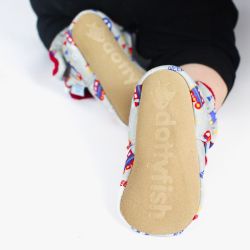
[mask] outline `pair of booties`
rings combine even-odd
[[[146,72],[133,60],[131,35],[100,11],[88,10],[78,14],[69,27],[58,34],[52,43],[49,54],[55,66],[52,74],[64,81],[65,87],[73,98],[82,99],[93,96],[119,117],[121,121],[129,125],[129,135],[128,152],[120,184],[121,190],[119,210],[126,225],[140,233],[151,235],[167,236],[180,234],[197,217],[201,204],[202,181],[207,160],[207,151],[213,146],[217,130],[217,122],[215,108],[215,98],[205,83],[193,81],[191,77],[179,67],[171,65],[165,65],[150,70]]]

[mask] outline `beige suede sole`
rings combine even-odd
[[[102,18],[92,13],[88,13],[84,15],[75,23],[73,31],[73,38],[84,57],[90,65],[90,67],[100,81],[105,93],[116,112],[122,121],[126,124],[128,124],[129,112],[134,89],[136,84],[145,72],[131,61],[116,41],[113,35],[103,21]]]
[[[165,235],[179,232],[186,228],[191,222],[194,216],[198,211],[200,200],[200,186],[198,154],[197,150],[195,132],[195,123],[193,109],[189,89],[183,77],[176,73],[171,71],[161,70],[150,75],[144,80],[141,99],[138,113],[135,158],[134,165],[129,176],[127,186],[124,191],[121,200],[120,209],[123,216],[128,223],[134,228],[143,232],[155,235]]]

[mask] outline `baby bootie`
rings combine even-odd
[[[131,100],[135,85],[142,76],[145,71],[132,59],[132,46],[131,35],[123,30],[123,28],[116,24],[108,17],[104,14],[98,11],[90,10],[86,10],[77,15],[69,27],[62,31],[53,41],[50,50],[50,57],[54,64],[53,74],[64,80],[66,88],[73,98],[82,99],[90,96],[90,94],[98,100],[105,104],[109,110],[114,110],[124,123],[128,123]]]
[[[136,231],[144,234],[165,236],[170,235],[179,235],[197,216],[201,202],[201,185],[207,160],[206,155],[208,150],[213,146],[217,130],[217,124],[215,108],[215,99],[212,92],[206,84],[193,81],[190,76],[177,66],[162,66],[151,70],[145,74],[136,86],[132,101],[129,122],[129,138],[128,153],[121,183],[121,189],[120,212],[126,223]]]

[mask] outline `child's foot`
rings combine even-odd
[[[121,199],[120,208],[122,215],[131,227],[141,232],[154,235],[170,235],[177,234],[185,229],[196,216],[200,205],[201,180],[203,176],[207,149],[212,146],[216,132],[216,121],[214,107],[214,99],[210,91],[201,83],[196,83],[180,68],[172,66],[162,66],[148,72],[137,85],[133,101],[132,101],[129,125],[130,129],[129,140],[130,140],[128,157],[124,170],[124,174],[121,185],[124,189]]]
[[[84,57],[89,64],[91,69],[96,75],[97,79],[99,80],[104,91],[108,99],[120,118],[124,123],[128,123],[131,99],[133,95],[133,91],[136,84],[142,76],[144,72],[134,63],[131,60],[124,52],[117,42],[118,37],[115,37],[111,31],[113,25],[109,19],[104,20],[99,16],[94,13],[87,13],[89,14],[82,15],[76,22],[73,29],[73,38]]]
[[[97,11],[88,10],[80,13],[65,32],[65,40],[62,47],[63,55],[70,66],[70,70],[74,75],[73,80],[78,79],[82,79],[91,94],[114,109],[122,121],[127,124],[129,115],[131,99],[133,95],[133,91],[136,84],[145,72],[136,63],[132,61],[131,37],[125,32],[109,18],[102,13]],[[70,83],[74,87],[72,92],[81,92],[81,87],[74,84]]]

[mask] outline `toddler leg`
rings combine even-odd
[[[216,103],[216,110],[218,111],[225,99],[228,93],[228,88],[225,82],[218,72],[217,72],[212,68],[205,65],[200,64],[196,64],[190,63],[192,64],[187,64],[180,66],[196,81],[201,81],[207,84],[211,89],[212,90],[215,97]]]
[[[216,99],[216,108],[219,109],[225,98],[232,88],[235,80],[236,72],[239,62],[239,54],[235,44],[234,28],[237,22],[238,12],[231,0],[216,1],[206,0],[200,1],[196,0],[190,1],[177,0],[177,1],[166,2],[157,4],[162,8],[157,8],[147,3],[144,11],[151,10],[145,16],[151,15],[150,22],[146,21],[143,12],[138,18],[138,22],[141,23],[141,29],[138,30],[137,49],[145,58],[151,58],[152,62],[149,68],[170,64],[180,66],[195,80],[205,82],[214,92]]]
[[[151,10],[147,13],[141,13],[137,44],[139,52],[145,57],[152,59],[151,68],[138,83],[130,112],[129,137],[128,152],[121,183],[122,191],[120,210],[127,224],[138,232],[154,235],[176,235],[182,232],[198,215],[202,198],[202,181],[207,161],[207,152],[213,146],[217,133],[217,120],[215,108],[218,110],[234,84],[236,70],[239,63],[239,56],[235,44],[233,29],[237,19],[237,11],[230,0],[212,1],[214,0],[192,1],[159,1],[158,5],[156,0],[153,7],[151,3],[145,3],[144,11]]]

